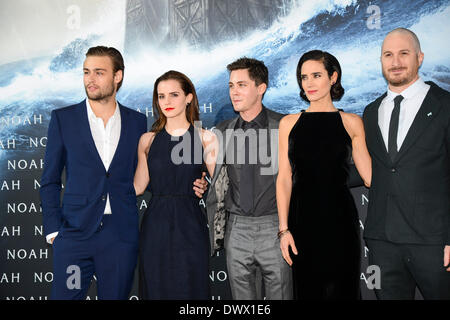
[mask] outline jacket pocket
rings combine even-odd
[[[79,206],[86,205],[87,203],[87,196],[83,195],[71,194],[65,194],[63,198],[63,205],[70,205]]]
[[[448,212],[449,210],[448,195],[442,194],[421,193],[416,195],[415,202],[414,222],[422,235],[435,235],[445,233],[448,228]]]
[[[137,198],[135,194],[125,194],[120,197],[122,200],[128,204],[137,205]]]

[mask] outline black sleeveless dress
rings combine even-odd
[[[294,299],[360,299],[360,250],[359,219],[354,200],[347,185],[352,149],[352,142],[344,127],[339,111],[333,112],[306,112],[302,111],[301,115],[289,134],[288,156],[292,169],[292,179],[293,183],[288,220],[288,226],[294,238],[298,253],[297,257],[290,251],[293,262]]]
[[[193,188],[193,182],[202,175],[205,170],[202,159],[203,151],[202,146],[198,132],[191,125],[187,132],[180,137],[178,141],[172,141],[172,136],[164,129],[155,136],[148,154],[148,166],[150,178],[149,186],[152,196],[141,223],[139,257],[139,290],[141,299],[168,299],[172,300],[199,299],[205,300],[210,299],[209,286],[209,238],[207,226],[207,220],[199,205],[200,199],[196,197]],[[182,140],[186,149],[178,148]]]

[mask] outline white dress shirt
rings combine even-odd
[[[402,95],[404,98],[400,105],[399,123],[398,127],[397,142],[398,150],[400,148],[415,118],[415,117],[427,94],[430,86],[424,82],[421,78],[420,78],[406,89],[400,93],[395,93],[388,89],[387,95],[382,101],[378,111],[378,123],[387,150],[388,148],[389,126],[392,112],[394,107],[394,98],[398,95]]]
[[[96,117],[89,103],[89,99],[86,99],[87,114],[91,133],[98,153],[107,172],[108,170],[118,145],[121,131],[121,121],[120,110],[117,101],[114,114],[110,118],[105,126],[102,118]],[[108,193],[105,207],[104,214],[112,214],[109,197]],[[58,232],[54,232],[46,236],[47,241],[49,244],[51,239],[57,236]]]

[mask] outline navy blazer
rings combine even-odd
[[[112,213],[111,220],[122,240],[130,242],[137,242],[139,218],[133,181],[137,162],[137,150],[140,136],[147,131],[147,120],[145,115],[125,107],[119,104],[121,119],[121,129],[119,142],[108,171],[105,168],[96,148],[90,129],[86,107],[86,103],[84,99],[81,103],[52,111],[48,134],[40,191],[44,231],[46,235],[58,231],[61,237],[77,239],[88,239],[97,229],[103,216],[106,203],[106,195],[109,194]],[[61,176],[64,169],[66,176],[64,197],[61,205],[61,194],[62,184]]]

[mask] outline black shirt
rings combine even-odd
[[[266,168],[270,167],[272,159],[270,147],[270,132],[268,128],[268,121],[266,109],[264,106],[262,110],[253,121],[247,122],[239,116],[236,123],[234,135],[230,140],[227,150],[225,158],[229,180],[229,186],[225,201],[225,205],[228,212],[238,215],[250,216],[254,217],[275,214],[277,214],[275,178],[273,175],[261,174],[261,168]],[[244,193],[248,190],[252,190],[253,198],[253,203],[250,210],[247,212],[241,208],[241,196],[243,188],[247,188]],[[245,175],[251,178],[242,180],[243,174],[242,170],[251,170]],[[272,155],[276,157],[279,155]]]

